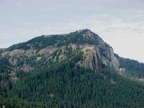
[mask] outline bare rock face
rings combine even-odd
[[[102,64],[111,68],[117,71],[119,70],[119,61],[117,59],[114,55],[112,48],[106,48],[102,49],[101,48],[94,46],[90,46],[92,47],[86,47],[82,49],[83,53],[84,53],[83,58],[84,56],[84,61],[83,61],[80,63],[78,64],[82,64],[80,65],[86,67],[84,68],[89,68],[93,70],[97,70],[97,69],[101,68]],[[102,50],[104,51],[102,52],[101,50]]]
[[[86,67],[84,68],[88,68],[94,70],[98,69],[99,67],[98,63],[100,62],[98,62],[99,56],[98,58],[97,52],[95,48],[96,47],[90,46],[92,47],[86,47],[82,49],[83,53],[84,53],[83,58],[84,56],[84,61],[81,62],[80,65]]]
[[[49,46],[49,47],[44,48],[39,51],[38,54],[42,55],[43,54],[47,55],[48,54],[52,54],[55,50],[56,52],[57,48],[53,46]]]
[[[107,44],[98,36],[94,34],[89,30],[84,34],[83,33],[84,38],[89,38],[93,40],[96,40],[98,43],[98,45],[87,45],[87,46],[85,45],[82,50],[84,54],[83,57],[84,57],[84,61],[83,61],[80,63],[78,64],[80,64],[86,68],[89,68],[93,70],[97,70],[97,69],[101,68],[102,64],[103,65],[110,67],[110,68],[115,70],[118,71],[119,71],[119,67],[120,65],[118,60],[115,56],[112,48]]]
[[[112,48],[106,48],[104,52],[105,52],[103,56],[103,54],[101,55],[100,56],[102,63],[107,66],[117,71],[119,70],[119,62],[117,58],[115,56],[113,52]]]

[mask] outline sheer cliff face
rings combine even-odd
[[[105,54],[100,54],[102,53],[98,52],[98,54],[100,57],[102,63],[107,66],[117,71],[119,70],[119,62],[117,58],[115,56],[112,48],[106,48],[104,47],[101,49],[105,50],[104,53]],[[99,51],[100,47],[98,50]]]
[[[102,65],[104,65],[111,68],[112,69],[116,70],[117,72],[119,69],[119,62],[117,58],[115,56],[112,48],[107,44],[97,35],[93,33],[89,30],[86,30],[88,31],[84,33],[83,36],[86,39],[96,40],[94,41],[98,44],[91,45],[87,45],[83,46],[83,49],[82,50],[84,54],[83,57],[84,57],[84,61],[78,63],[81,65],[85,67],[85,68],[89,68],[93,70],[97,70],[97,69],[101,68]]]
[[[113,52],[112,48],[108,47],[104,47],[92,46],[86,46],[88,47],[84,47],[82,50],[84,54],[83,53],[84,61],[80,62],[80,64],[86,68],[89,68],[93,70],[97,70],[101,68],[102,66],[103,65],[104,65],[111,68],[112,69],[116,70],[117,72],[119,69],[119,62],[117,58],[115,56]]]

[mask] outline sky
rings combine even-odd
[[[71,32],[82,29],[89,29],[100,36],[101,38],[111,46],[112,46],[115,53],[122,57],[134,59],[144,63],[144,0],[0,0],[0,48],[6,48],[14,44],[27,41],[37,36],[43,35],[56,34],[62,34]]]

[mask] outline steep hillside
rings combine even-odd
[[[126,76],[131,78],[131,77],[140,80],[138,81],[143,81],[144,77],[144,63],[141,63],[135,60],[133,60],[126,58],[128,59],[120,57],[117,55],[115,56],[118,58],[120,65],[121,68],[120,71],[122,75]]]
[[[87,29],[83,29],[85,30],[81,30],[67,34],[57,35],[43,35],[35,38],[23,43],[16,44],[6,49],[0,49],[0,91],[0,105],[4,104],[8,107],[15,96],[16,98],[16,106],[19,107],[18,101],[26,103],[30,106],[34,105],[36,106],[39,104],[34,104],[34,102],[40,102],[40,107],[44,107],[65,108],[75,108],[79,107],[85,108],[90,107],[105,108],[139,108],[144,107],[143,100],[144,90],[144,86],[138,82],[132,81],[128,78],[143,80],[144,76],[144,64],[139,62],[128,59],[122,58],[114,53],[112,47],[103,41],[98,35]],[[26,102],[29,101],[30,103]]]
[[[0,64],[6,66],[7,66],[11,69],[12,69],[11,73],[14,74],[18,71],[22,71],[27,72],[34,70],[35,67],[39,67],[39,65],[46,65],[48,66],[52,64],[48,62],[60,62],[69,55],[69,54],[80,50],[84,52],[83,59],[83,61],[79,62],[80,65],[93,70],[100,69],[101,65],[105,65],[113,69],[118,70],[119,68],[119,64],[117,58],[115,57],[111,47],[107,44],[97,35],[86,29],[87,30],[83,30],[70,33],[71,34],[61,35],[43,36],[37,37],[27,42],[14,45],[4,51],[0,54]]]
[[[59,35],[46,35],[40,36],[23,43],[17,44],[14,45],[4,50],[1,50],[0,57],[0,65],[1,65],[10,69],[8,70],[12,70],[11,73],[14,78],[16,78],[14,74],[18,71],[22,71],[27,72],[34,70],[37,67],[44,68],[44,66],[50,66],[51,62],[55,62],[59,63],[60,62],[64,59],[71,53],[81,50],[84,54],[83,55],[83,60],[78,62],[78,64],[86,68],[89,68],[93,70],[97,70],[103,66],[107,66],[117,71],[120,71],[120,73],[124,73],[129,75],[130,76],[138,78],[143,78],[144,63],[138,64],[138,62],[136,68],[132,71],[135,71],[135,74],[131,73],[132,69],[130,65],[129,69],[127,65],[133,60],[129,60],[127,64],[126,62],[127,60],[119,57],[115,55],[112,48],[106,43],[96,34],[87,29],[83,30],[81,30],[67,34]],[[134,61],[131,65],[135,65]],[[2,71],[2,66],[1,69]]]

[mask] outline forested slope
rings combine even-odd
[[[142,79],[144,76],[144,64],[133,60],[122,58],[115,54],[111,46],[106,43],[96,34],[87,29],[81,30],[67,34],[59,35],[46,35],[40,36],[23,43],[16,44],[6,49],[1,49],[0,52],[0,107],[4,105],[10,108],[144,108],[144,86],[143,82],[138,82],[132,79]]]

